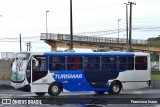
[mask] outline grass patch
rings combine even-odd
[[[160,80],[160,75],[151,75],[151,80]]]

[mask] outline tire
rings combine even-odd
[[[110,88],[108,92],[110,94],[119,94],[121,90],[122,87],[120,83],[116,82],[112,82],[114,83],[111,83]]]
[[[45,95],[45,92],[36,92],[35,94],[39,96],[41,96]]]
[[[61,85],[58,83],[51,83],[49,87],[48,94],[51,96],[58,96],[62,90]]]
[[[96,94],[103,95],[105,92],[106,91],[94,91]]]
[[[151,80],[149,80],[148,83],[148,87],[151,87]]]

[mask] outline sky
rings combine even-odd
[[[48,11],[47,16],[48,33],[53,33],[70,34],[70,0],[0,0],[0,52],[15,52],[19,51],[19,35],[22,34],[22,50],[26,52],[26,43],[32,41],[32,47],[31,51],[50,51],[50,46],[40,40],[40,34],[46,32],[46,11]],[[126,23],[126,7],[124,3],[128,3],[128,0],[72,0],[73,10],[73,33],[75,34],[91,36],[97,36],[110,37],[117,38],[118,32],[117,33],[118,27],[118,19],[122,19],[119,22],[119,27],[120,31],[119,36],[121,38],[125,38],[126,32],[125,33]],[[160,33],[160,10],[159,3],[160,5],[160,0],[129,0],[132,2],[136,2],[136,5],[133,5],[132,12],[133,10],[132,17],[132,24],[133,28],[132,35],[132,39],[141,39],[146,40],[152,37],[157,37]]]

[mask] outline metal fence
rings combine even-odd
[[[96,43],[126,43],[126,39],[122,38],[114,38],[100,37],[90,36],[86,36],[74,35],[73,37],[73,41],[76,42],[81,42]],[[47,40],[62,41],[69,41],[70,39],[70,35],[68,34],[62,34],[46,33],[41,33],[41,35],[40,39],[43,40]],[[132,44],[140,44],[144,45],[148,43],[147,40],[133,39],[132,40]]]

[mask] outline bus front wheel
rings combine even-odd
[[[116,81],[112,83],[111,82],[110,88],[108,92],[110,94],[119,94],[121,90],[122,86],[120,82],[116,82]]]
[[[51,83],[49,87],[48,93],[50,94],[48,95],[54,96],[58,96],[62,90],[60,84],[58,83]]]

